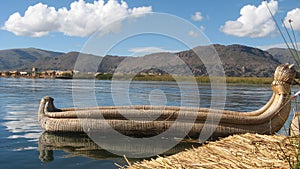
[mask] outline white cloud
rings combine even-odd
[[[10,31],[19,36],[21,35],[26,36],[30,36],[37,37],[47,35],[50,31],[54,31],[59,25],[58,17],[58,13],[56,11],[53,7],[48,7],[48,6],[41,3],[39,3],[34,6],[29,6],[23,17],[17,12],[11,15],[8,20],[7,20],[3,29]]]
[[[197,33],[191,30],[191,31],[188,32],[188,35],[192,37],[197,37],[201,36]]]
[[[194,13],[196,14],[192,15],[192,20],[197,21],[201,21],[203,18],[202,14],[200,13],[202,12],[196,12]]]
[[[122,18],[130,16],[134,17],[138,17],[152,11],[152,7],[137,7],[130,9],[125,1],[121,1],[120,3],[116,0],[110,0],[106,3],[102,0],[94,1],[94,3],[88,3],[83,0],[79,0],[71,3],[69,10],[65,7],[56,10],[54,7],[50,7],[44,4],[40,3],[33,6],[28,7],[23,17],[19,12],[12,14],[6,22],[2,29],[12,32],[18,36],[26,36],[39,37],[44,36],[52,32],[61,32],[67,35],[72,36],[78,36],[82,37],[90,35],[101,27],[105,26],[112,22]],[[109,28],[117,29],[119,28],[114,26]],[[116,23],[117,26],[120,26],[120,23]]]
[[[132,48],[128,50],[129,52],[133,53],[134,56],[150,54],[162,52],[166,52],[175,53],[179,51],[177,51],[167,50],[160,47],[150,46],[148,47],[140,47]]]
[[[204,32],[206,28],[206,27],[202,25],[199,27],[202,32]]]
[[[232,35],[240,37],[253,37],[251,38],[263,37],[268,36],[273,34],[276,30],[275,24],[269,12],[265,3],[268,3],[263,1],[258,7],[251,5],[247,5],[243,7],[240,11],[240,15],[241,15],[237,20],[233,21],[228,21],[224,24],[226,25],[221,26],[220,30],[225,33],[229,35]],[[274,0],[272,0],[267,4],[274,15],[278,10],[278,2]]]
[[[191,29],[188,33],[188,35],[195,38],[200,36],[200,34],[192,30]],[[199,28],[200,31],[204,32],[205,30],[205,26],[201,25]]]
[[[286,16],[284,22],[285,20],[285,24],[287,27],[291,27],[289,25],[289,20],[293,21],[292,22],[291,24],[292,24],[294,30],[296,31],[300,31],[300,9],[298,8],[296,8],[288,12]]]

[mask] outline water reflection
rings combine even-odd
[[[62,150],[69,153],[68,157],[83,156],[95,159],[120,159],[120,156],[110,153],[109,150],[124,152],[129,151],[137,153],[137,154],[142,153],[153,152],[156,148],[155,152],[158,149],[165,150],[159,143],[153,145],[153,141],[149,146],[141,145],[131,144],[129,139],[124,140],[122,145],[113,144],[106,145],[106,150],[99,146],[84,133],[58,133],[44,132],[40,137],[38,142],[39,158],[42,162],[49,162],[55,159],[55,155],[53,150]],[[200,143],[194,142],[190,140],[184,140],[171,149],[159,155],[171,155],[192,147],[197,147],[201,145]],[[106,139],[104,136],[100,139]]]
[[[36,124],[38,124],[36,116],[31,113],[26,112],[26,107],[30,107],[29,103],[25,105],[20,104],[22,105],[8,106],[6,108],[7,112],[4,118],[2,119],[4,120],[3,125],[6,126],[6,130],[7,130],[12,133],[8,138],[11,139],[25,138],[29,140],[30,141],[37,141],[37,139],[40,135],[42,132],[41,128]]]

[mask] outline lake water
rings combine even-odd
[[[55,98],[55,103],[58,108],[75,106],[73,101],[74,91],[87,91],[91,89],[85,87],[95,83],[94,89],[98,105],[114,105],[114,101],[112,97],[110,81],[78,80],[36,79],[30,79],[0,78],[0,168],[6,169],[27,168],[62,168],[66,169],[83,168],[117,168],[115,163],[123,165],[126,164],[123,157],[120,157],[102,149],[95,144],[85,135],[78,136],[46,133],[41,128],[37,119],[37,112],[40,99],[47,95]],[[181,104],[181,96],[178,85],[174,82],[130,82],[129,95],[131,104],[158,104],[177,105]],[[249,111],[257,109],[264,105],[273,93],[268,85],[263,86],[253,85],[227,85],[227,94],[226,109],[241,111]],[[209,83],[199,85],[201,107],[209,107],[211,94]],[[165,153],[168,155],[194,145],[187,143],[178,145],[176,148]],[[87,104],[89,104],[90,98],[84,94],[80,99]],[[193,97],[185,97],[184,103],[189,103]],[[117,92],[124,92],[121,88],[114,91]],[[281,134],[285,134],[285,130],[281,130]]]

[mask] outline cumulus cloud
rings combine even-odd
[[[225,33],[229,35],[232,35],[240,37],[253,37],[251,38],[263,37],[268,36],[273,34],[276,30],[275,24],[267,8],[265,3],[268,3],[268,5],[270,9],[274,15],[278,10],[278,2],[274,0],[269,1],[271,2],[267,2],[263,1],[258,7],[251,5],[247,5],[243,7],[240,11],[240,15],[241,15],[237,20],[233,21],[228,21],[224,24],[226,25],[221,26],[220,30]]]
[[[78,36],[82,37],[90,35],[101,27],[105,26],[124,17],[139,17],[148,13],[152,11],[152,6],[145,7],[141,7],[129,8],[125,1],[121,1],[120,3],[116,0],[110,0],[106,3],[102,0],[94,1],[94,3],[88,3],[83,0],[72,2],[69,9],[65,7],[57,9],[41,3],[29,7],[26,11],[23,16],[18,12],[15,13],[10,16],[2,28],[3,29],[11,32],[18,36],[26,36],[39,37],[44,36],[52,32],[61,32],[67,35],[72,36]],[[108,28],[116,28],[115,26]]]
[[[299,31],[300,31],[300,8],[296,8],[288,12],[284,20],[285,22],[285,24],[288,28],[289,26],[289,20],[293,21],[292,22],[291,24],[292,24],[294,30]]]
[[[197,21],[201,21],[203,18],[202,14],[200,13],[202,12],[196,12],[194,13],[196,14],[192,15],[192,20]]]
[[[34,6],[30,6],[25,13],[23,18],[18,12],[17,12],[11,15],[8,20],[7,20],[3,29],[13,32],[16,35],[20,36],[20,35],[37,37],[47,35],[49,31],[53,31],[57,29],[58,26],[59,28],[58,14],[54,7],[48,7],[48,6],[41,3],[39,3]]]

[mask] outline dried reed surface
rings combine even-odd
[[[137,169],[146,168],[144,169],[162,168],[166,169],[201,168],[215,168],[222,169],[237,168],[246,169],[253,168],[251,169],[272,168],[290,168],[292,164],[296,162],[295,151],[299,149],[290,138],[285,136],[251,134],[247,134],[230,136],[219,141],[209,143],[200,147],[187,150],[168,157],[160,157],[150,160],[151,161],[145,160],[141,162],[137,162],[132,165],[126,166],[121,168]]]
[[[300,123],[300,112],[295,112],[293,116],[292,123],[291,121],[290,128],[290,136],[296,136],[300,135],[299,125]]]

